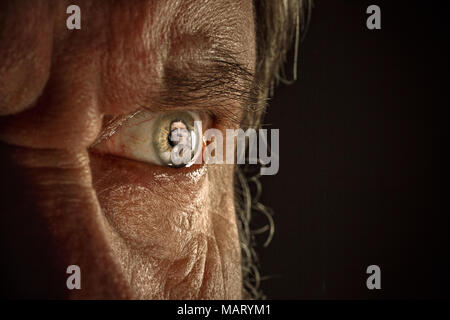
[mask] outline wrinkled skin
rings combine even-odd
[[[220,299],[241,299],[240,251],[233,199],[233,167],[229,165],[195,165],[189,168],[175,169],[91,152],[89,147],[101,133],[104,115],[116,116],[129,113],[144,105],[150,108],[161,84],[161,70],[166,62],[182,61],[187,51],[194,58],[205,46],[189,39],[227,37],[248,67],[253,69],[255,57],[253,14],[251,0],[209,1],[129,1],[76,1],[81,9],[82,30],[67,30],[66,23],[68,1],[3,1],[0,6],[0,146],[2,161],[2,290],[9,297],[69,298]],[[73,264],[81,267],[81,290],[67,290],[66,285],[66,267]],[[216,118],[216,128],[223,129],[227,125]]]

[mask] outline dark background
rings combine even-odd
[[[276,229],[272,243],[266,248],[258,247],[263,276],[273,276],[260,285],[270,299],[389,298],[434,298],[450,296],[449,240],[447,177],[447,161],[442,157],[447,148],[449,52],[449,10],[439,1],[356,1],[316,0],[310,27],[300,50],[299,80],[292,86],[281,85],[276,89],[265,120],[267,128],[280,128],[280,170],[277,175],[263,177],[263,203],[273,209]],[[366,25],[366,9],[372,3],[381,7],[381,30],[367,30]],[[373,264],[381,267],[381,290],[368,290],[366,286],[366,267]],[[264,223],[257,216],[253,225]],[[260,244],[265,236],[258,236]]]

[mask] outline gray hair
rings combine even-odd
[[[297,62],[299,45],[307,29],[311,14],[312,0],[254,0],[256,35],[256,62],[254,93],[257,98],[257,103],[244,114],[243,126],[258,128],[261,124],[261,120],[266,109],[268,96],[273,92],[273,87],[280,82],[291,83],[297,79]],[[268,232],[268,237],[263,246],[268,246],[274,232],[274,224],[271,210],[259,202],[261,191],[261,184],[259,180],[259,171],[244,165],[236,167],[235,178],[235,203],[242,254],[243,298],[250,299],[265,299],[266,297],[260,289],[260,281],[259,264],[255,248],[255,234]],[[287,54],[294,41],[293,80],[285,79],[283,68],[287,58]],[[250,225],[252,214],[262,214],[267,218],[268,224],[264,227],[257,230],[251,230]],[[253,195],[251,189],[255,190]],[[258,172],[256,175],[251,172]],[[254,188],[249,188],[253,184]]]

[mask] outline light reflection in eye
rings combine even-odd
[[[92,149],[96,151],[124,157],[129,159],[178,168],[183,167],[187,167],[195,163],[197,159],[201,159],[203,143],[202,138],[202,131],[208,128],[210,121],[209,117],[196,112],[186,111],[176,111],[164,113],[154,113],[144,110],[142,110],[123,122],[113,135],[97,144]]]

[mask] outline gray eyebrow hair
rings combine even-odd
[[[258,84],[255,79],[254,71],[249,69],[237,60],[237,54],[225,49],[214,49],[207,52],[200,59],[186,62],[182,65],[178,64],[169,64],[165,66],[162,81],[163,86],[155,101],[161,108],[176,107],[204,109],[237,125],[242,125],[242,111],[252,112],[258,108]],[[241,110],[236,110],[236,102],[240,106]]]

